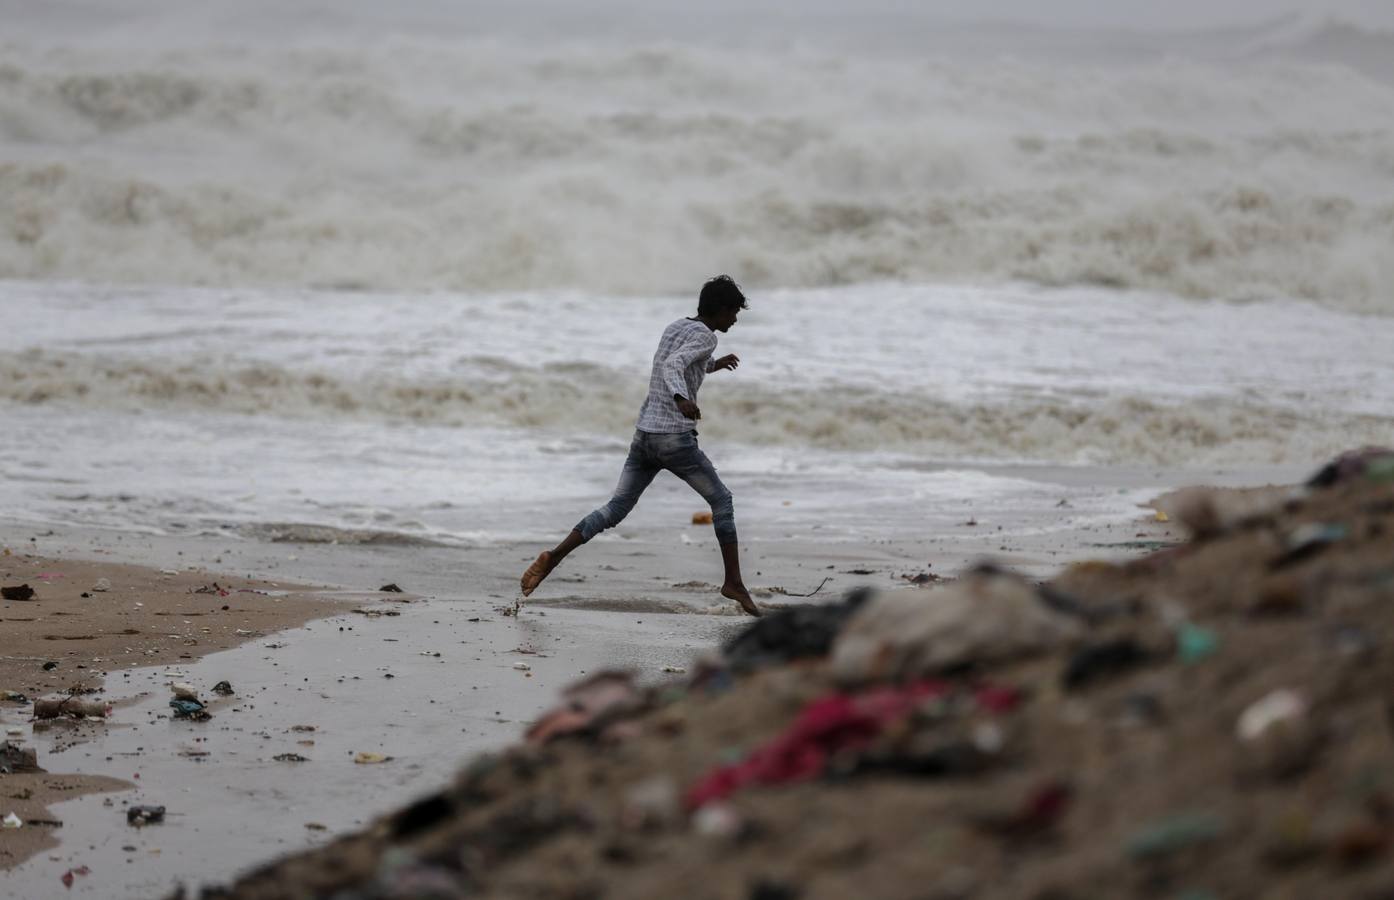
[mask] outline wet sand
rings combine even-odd
[[[206,536],[173,537],[0,523],[0,543],[65,563],[36,562],[22,573],[64,565],[80,573],[60,589],[73,592],[115,565],[72,562],[106,558],[148,567],[121,570],[123,578],[145,577],[126,614],[102,623],[116,641],[105,695],[118,708],[106,724],[61,725],[28,733],[27,715],[6,704],[4,723],[22,726],[44,769],[91,779],[118,792],[84,797],[49,808],[62,827],[44,830],[59,842],[5,874],[18,891],[41,897],[70,869],[86,864],[92,874],[75,880],[71,891],[104,897],[153,896],[185,884],[223,880],[278,853],[321,843],[447,781],[470,755],[511,743],[564,686],[586,672],[617,667],[635,670],[646,682],[670,678],[747,621],[714,591],[719,569],[709,529],[639,521],[585,547],[514,615],[517,575],[536,552],[537,543],[506,543],[468,548],[253,543]],[[764,607],[807,602],[787,595],[822,588],[813,600],[831,599],[858,584],[911,589],[914,576],[951,577],[971,562],[989,556],[1037,577],[1080,558],[1128,558],[1177,535],[1142,508],[1115,521],[1071,525],[1066,512],[1024,508],[989,522],[967,514],[956,529],[867,540],[820,541],[816,524],[754,539],[746,548],[747,581]],[[1060,483],[1091,477],[1101,490],[1173,487],[1202,480],[1256,484],[1276,480],[1266,472],[1164,473],[1043,469],[1026,475]],[[211,596],[186,593],[207,584],[250,586],[212,571],[287,583],[333,585],[333,591],[281,597],[251,595],[263,617],[217,622]],[[204,693],[226,678],[237,693],[209,704],[215,718],[203,724],[168,718],[169,681],[189,681]],[[168,806],[168,823],[140,829],[126,827],[123,809],[138,802]],[[54,690],[64,686],[62,669],[21,678],[19,684]],[[7,630],[0,656],[35,656],[31,640],[19,649]],[[392,757],[381,763],[354,763],[360,751]],[[378,594],[377,586],[398,582],[409,595]],[[182,636],[136,640],[125,629]],[[276,760],[295,753],[306,761]]]

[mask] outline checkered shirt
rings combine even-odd
[[[671,324],[665,329],[654,357],[648,395],[640,411],[637,426],[638,430],[650,433],[676,433],[694,430],[697,423],[682,414],[675,405],[674,394],[695,402],[706,373],[712,371],[714,351],[718,342],[715,333],[699,321],[683,318]]]

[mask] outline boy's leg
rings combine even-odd
[[[738,603],[744,611],[753,616],[762,615],[743,583],[740,565],[732,495],[721,480],[714,466],[697,445],[694,434],[690,444],[677,450],[671,459],[665,460],[665,466],[700,494],[710,505],[713,515],[713,524],[721,551],[724,569],[724,581],[720,591],[722,595]]]
[[[575,549],[602,531],[615,526],[625,518],[660,469],[648,460],[641,435],[636,435],[623,469],[615,492],[609,502],[588,515],[551,551],[543,551],[524,573],[520,581],[520,588],[524,597],[529,596],[560,562]]]

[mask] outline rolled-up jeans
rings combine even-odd
[[[721,545],[737,543],[732,495],[722,482],[711,462],[699,447],[695,431],[676,433],[652,433],[636,431],[614,495],[608,503],[586,516],[575,528],[587,542],[597,534],[620,523],[634,507],[639,498],[660,471],[671,471],[698,492],[710,504],[717,540]]]

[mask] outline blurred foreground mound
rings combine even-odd
[[[839,605],[785,609],[750,626],[682,686],[639,689],[624,673],[604,673],[572,687],[516,749],[476,760],[448,788],[327,847],[278,861],[209,896],[236,898],[742,898],[1021,898],[1025,900],[1394,897],[1394,453],[1371,450],[1345,455],[1301,488],[1235,492],[1194,489],[1159,499],[1158,506],[1192,529],[1194,539],[1127,563],[1076,563],[1042,586],[987,566],[937,589],[851,595]]]

